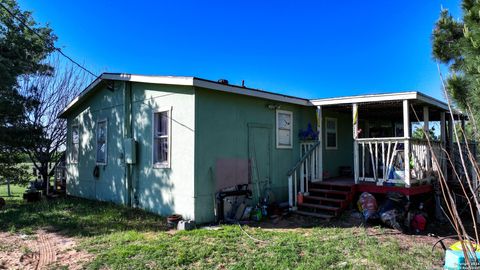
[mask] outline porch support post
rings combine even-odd
[[[448,149],[450,157],[452,160],[453,164],[457,164],[455,162],[455,157],[453,147],[454,149],[454,143],[453,139],[454,133],[455,124],[453,120],[451,119],[454,117],[449,117],[448,124]]]
[[[323,181],[323,141],[322,122],[323,124],[322,115],[322,108],[321,106],[317,106],[317,128],[319,145],[317,149],[318,162],[317,163],[317,170],[318,174],[317,176],[319,181]]]
[[[445,112],[441,112],[440,115],[440,137],[442,149],[440,157],[441,161],[441,168],[442,172],[446,177],[446,167],[447,169],[446,163],[445,154],[444,150],[446,149],[446,117]]]
[[[424,133],[426,137],[425,139],[430,138],[428,137],[430,133],[429,124],[429,108],[428,106],[424,106],[423,109],[423,127]],[[427,147],[427,150],[425,154],[426,156],[426,162],[425,164],[426,168],[425,168],[427,172],[431,167],[431,158],[430,151]]]
[[[353,103],[355,104],[352,104],[352,113],[353,127],[353,131],[354,155],[354,178],[355,184],[357,184],[359,179],[359,155],[358,151],[359,147],[357,139],[358,137],[358,107],[357,103]]]
[[[411,185],[410,168],[410,129],[409,108],[409,101],[407,100],[403,100],[403,113],[404,135],[404,165],[405,181],[406,187],[410,187]]]
[[[423,109],[423,121],[424,123],[423,128],[427,136],[429,133],[429,108],[428,106],[424,106]]]
[[[442,143],[442,145],[446,144],[446,116],[445,112],[441,112],[440,115],[440,129],[441,127],[440,134],[440,139]]]

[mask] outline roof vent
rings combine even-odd
[[[229,84],[228,80],[224,79],[220,79],[219,78],[218,83],[228,85]]]

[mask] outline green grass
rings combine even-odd
[[[243,232],[238,225],[223,226],[218,230],[202,229],[172,233],[166,232],[165,219],[139,210],[133,210],[107,203],[103,203],[73,198],[68,198],[29,204],[13,200],[4,210],[0,210],[0,231],[32,233],[39,228],[52,228],[67,236],[76,236],[79,240],[79,247],[97,256],[84,267],[90,269],[221,269],[371,269],[430,269],[440,263],[440,253],[432,254],[429,245],[417,243],[411,246],[403,246],[392,236],[383,236],[381,240],[377,237],[368,235],[366,229],[359,227],[346,228],[324,227],[282,230],[243,227],[249,234],[260,241],[254,241]]]
[[[102,269],[107,266],[117,269],[148,269],[189,268],[210,269],[226,267],[228,269],[349,269],[353,268],[358,269],[368,268],[373,269],[432,269],[434,259],[438,254],[432,255],[428,246],[419,245],[407,250],[403,249],[393,238],[386,241],[379,241],[376,237],[368,236],[363,229],[355,228],[319,228],[277,232],[256,228],[250,228],[246,231],[253,236],[266,242],[256,242],[247,237],[238,226],[224,226],[218,232],[204,229],[186,232],[180,232],[172,235],[164,233],[156,234],[141,233],[134,231],[114,233],[110,235],[88,240],[83,244],[86,249],[98,255],[94,261],[88,265],[88,269]]]
[[[5,184],[0,185],[0,197],[4,198],[7,202],[20,201],[22,200],[24,191],[25,191],[26,187],[17,185],[10,185],[10,189],[11,197],[8,197],[8,189],[6,184]]]
[[[61,198],[50,201],[42,200],[44,201],[33,203],[26,203],[22,201],[13,200],[7,203],[6,208],[0,212],[0,230],[4,231],[19,232],[29,234],[40,228],[48,228],[60,231],[63,234],[70,236],[87,237],[92,236],[109,234],[113,232],[132,230],[141,232],[164,231],[166,227],[164,218],[135,209],[129,209],[111,204],[80,199],[78,198]]]

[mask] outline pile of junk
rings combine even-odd
[[[425,209],[425,203],[421,201],[417,201],[413,203],[403,194],[399,192],[388,192],[382,202],[379,205],[375,196],[367,192],[363,192],[359,197],[357,204],[359,210],[365,222],[376,224],[383,224],[387,226],[403,232],[420,233],[424,232],[426,228],[429,215]]]
[[[288,213],[288,202],[278,203],[276,201],[273,192],[268,188],[264,189],[262,197],[253,199],[252,192],[247,184],[242,185],[238,185],[234,187],[225,189],[216,193],[216,206],[215,208],[216,222],[221,224],[236,223],[244,224],[253,221],[257,222],[267,218],[275,220],[280,218]],[[259,203],[254,203],[256,201]]]
[[[224,223],[247,223],[253,221],[259,221],[266,218],[277,219],[288,213],[288,202],[277,202],[273,192],[270,188],[270,183],[269,179],[260,176],[252,159],[236,158],[221,158],[216,160],[215,168],[212,172],[215,180],[215,215],[217,224]]]

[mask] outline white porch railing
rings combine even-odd
[[[296,210],[298,202],[297,197],[298,191],[304,194],[308,194],[309,186],[309,182],[316,179],[320,179],[319,163],[320,149],[319,145],[321,145],[319,141],[315,142],[313,141],[311,142],[302,142],[300,146],[301,154],[300,160],[296,163],[294,167],[288,171],[287,175],[288,179],[289,205],[292,210]]]
[[[417,140],[413,139],[411,145],[411,157],[413,166],[412,171],[412,179],[416,179],[420,180],[425,179],[430,176],[433,172],[437,172],[443,169],[441,167],[443,162],[443,158],[442,143],[438,141],[430,141],[430,144],[433,151],[433,154],[437,159],[440,164],[439,167],[435,161],[434,163],[432,154],[430,150],[429,143],[425,140]]]
[[[363,138],[355,140],[359,146],[359,172],[358,181],[366,181],[375,182],[379,185],[386,181],[393,183],[406,183],[407,177],[410,184],[419,180],[427,179],[432,173],[442,169],[433,165],[432,156],[429,150],[428,142],[424,140],[411,139],[392,137],[394,138]],[[439,162],[442,162],[442,146],[441,142],[435,141],[430,141],[433,151]],[[405,151],[405,146],[408,147],[408,157],[406,160]],[[404,168],[410,168],[407,172]],[[405,166],[406,161],[409,165]]]

